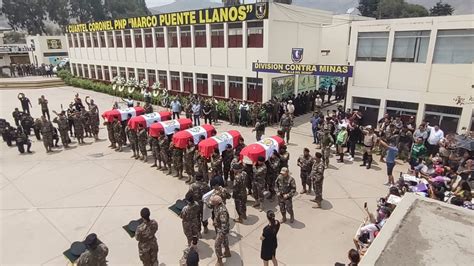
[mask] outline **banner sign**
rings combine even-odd
[[[336,76],[347,77],[352,77],[353,71],[353,66],[345,65],[321,65],[299,64],[273,63],[266,63],[254,62],[252,65],[252,70],[255,72],[278,73],[281,74],[292,74],[315,75]]]
[[[47,39],[47,45],[48,49],[62,49],[62,47],[61,40],[59,39]]]
[[[248,4],[236,6],[222,7],[197,10],[176,12],[137,17],[101,21],[79,24],[74,24],[68,25],[66,31],[70,33],[92,32],[131,29],[136,29],[149,28],[161,26],[180,26],[185,25],[208,24],[230,22],[240,22],[250,20],[260,20],[268,18],[268,3],[263,3]]]

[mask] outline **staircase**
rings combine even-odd
[[[55,78],[32,77],[25,77],[21,78],[0,78],[0,90],[5,89],[39,89],[65,86],[64,81],[59,78],[53,77]]]

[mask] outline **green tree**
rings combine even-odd
[[[441,0],[435,4],[429,11],[430,12],[430,16],[445,16],[452,15],[454,11],[454,9],[450,4],[446,3],[443,3]]]
[[[44,7],[44,0],[3,0],[3,5],[1,9],[1,13],[5,15],[8,20],[8,24],[15,30],[22,29],[26,31],[31,35],[42,34],[45,32],[45,26],[44,21],[46,17],[46,13]]]
[[[429,12],[423,6],[414,4],[407,3],[403,0],[380,0],[377,10],[377,18],[380,19],[406,18],[409,17],[419,17],[428,16]]]
[[[377,17],[377,10],[380,0],[359,0],[359,4],[357,8],[362,16],[371,17]]]
[[[45,2],[45,9],[49,20],[50,20],[59,25],[62,29],[66,27],[70,22],[70,17],[69,0],[44,0]]]
[[[114,19],[119,18],[134,17],[138,16],[149,15],[150,13],[146,5],[145,0],[105,0],[105,8],[107,12],[108,17]]]
[[[429,14],[428,10],[424,7],[420,5],[416,4],[412,4],[406,3],[402,11],[401,16],[401,17],[405,18],[412,17],[422,17],[429,16]]]
[[[105,7],[102,3],[102,1],[92,0],[70,0],[69,3],[71,12],[70,13],[70,18],[75,18],[79,22],[83,23],[93,21],[98,21],[106,19],[106,12]]]

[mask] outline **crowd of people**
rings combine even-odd
[[[54,66],[51,64],[44,64],[44,63],[38,66],[31,63],[32,64],[19,64],[11,63],[9,67],[10,73],[10,77],[18,77],[35,76],[52,77],[54,73],[53,72]]]
[[[372,215],[366,207],[368,218],[353,240],[357,249],[349,251],[349,257],[355,266],[390,215],[404,193],[413,192],[468,208],[472,208],[471,182],[474,169],[472,151],[460,149],[453,134],[445,136],[442,130],[425,122],[416,128],[414,117],[404,120],[399,117],[384,116],[375,127],[363,125],[363,113],[353,110],[345,110],[339,105],[336,110],[323,113],[323,98],[318,94],[305,93],[285,100],[273,99],[263,104],[238,103],[233,100],[228,102],[229,123],[255,127],[257,141],[261,138],[267,125],[277,124],[279,128],[276,133],[288,142],[295,117],[313,111],[311,122],[314,143],[320,151],[312,153],[306,146],[297,158],[302,189],[299,193],[314,195],[313,208],[322,208],[324,172],[328,168],[333,146],[338,163],[344,163],[345,157],[352,162],[360,150],[362,166],[370,170],[373,166],[373,156],[380,152],[379,162],[386,162],[389,195],[379,200],[377,215]],[[292,200],[297,195],[296,182],[289,168],[290,155],[284,144],[267,159],[260,157],[252,164],[242,162],[240,154],[246,144],[242,137],[235,148],[228,144],[222,153],[217,148],[209,159],[200,153],[192,138],[185,149],[176,148],[172,141],[173,135],[150,136],[143,124],[133,129],[128,124],[129,117],[123,121],[117,117],[110,121],[105,121],[111,148],[120,153],[126,145],[133,153],[132,157],[147,162],[149,151],[153,159],[152,167],[182,179],[186,178],[190,190],[183,196],[186,203],[180,213],[187,247],[180,262],[185,265],[197,265],[200,257],[196,245],[202,234],[209,234],[208,220],[212,218],[215,234],[215,243],[214,247],[218,265],[223,265],[224,259],[232,255],[229,248],[230,216],[225,202],[233,199],[237,215],[233,218],[236,223],[243,223],[247,218],[247,203],[250,195],[255,202],[251,206],[265,212],[269,223],[263,230],[261,256],[265,263],[272,261],[276,265],[277,234],[281,223],[294,223],[295,217]],[[57,146],[60,137],[62,145],[67,149],[73,135],[79,144],[84,143],[84,137],[94,137],[97,141],[99,130],[99,109],[92,99],[86,98],[87,110],[77,93],[68,110],[52,111],[56,116],[51,122],[47,99],[43,96],[37,100],[43,113],[40,119],[33,119],[30,114],[31,101],[21,92],[18,96],[23,111],[15,110],[12,115],[17,129],[2,119],[0,126],[4,140],[9,146],[15,141],[21,154],[25,148],[30,152],[31,143],[28,138],[32,128],[38,139],[42,139],[47,153]],[[207,100],[192,96],[183,106],[179,97],[170,102],[173,118],[179,118],[182,111],[198,126],[202,117],[205,123],[217,122],[217,101],[213,97]],[[158,264],[158,248],[155,234],[158,229],[156,221],[150,219],[150,212],[145,207],[141,212],[142,222],[137,230],[136,237],[139,242],[139,255],[145,266]],[[78,265],[91,265],[83,262],[91,261],[96,254],[105,260],[108,250],[103,243],[98,244],[96,234],[86,239],[89,252],[78,260]],[[398,158],[409,162],[410,168],[396,183],[392,173]],[[281,219],[277,221],[267,202],[278,201]],[[147,99],[143,106],[145,113],[153,113],[153,107]],[[123,100],[129,108],[141,104],[129,98]],[[113,108],[120,108],[117,102]],[[99,252],[91,252],[99,247]],[[52,123],[59,125],[57,130]]]

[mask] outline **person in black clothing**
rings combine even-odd
[[[212,108],[211,104],[207,103],[206,103],[203,108],[204,120],[204,122],[205,124],[210,123],[208,124],[212,125]]]
[[[269,224],[264,227],[262,234],[260,238],[262,240],[261,251],[261,258],[264,262],[264,266],[267,266],[269,260],[272,260],[273,265],[278,265],[276,257],[276,250],[278,245],[277,240],[277,236],[280,226],[279,221],[275,220],[275,213],[271,210],[267,210],[267,217]]]
[[[354,123],[353,125],[348,128],[348,149],[350,156],[349,160],[351,161],[353,160],[355,155],[355,151],[356,145],[362,137],[362,132],[357,123]]]
[[[30,107],[32,107],[32,105],[29,99],[29,98],[26,97],[24,93],[19,93],[18,95],[18,99],[20,100],[23,111],[24,112],[28,114],[30,114]]]

